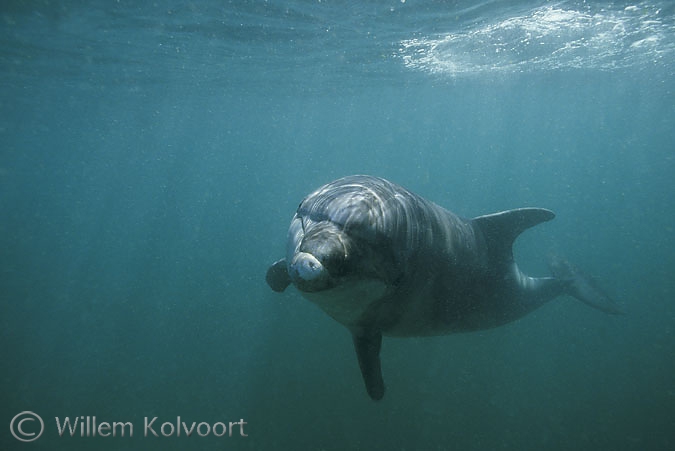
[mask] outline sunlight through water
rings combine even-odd
[[[545,6],[489,22],[482,22],[462,30],[437,36],[416,38],[402,41],[398,52],[406,67],[430,73],[455,75],[499,71],[509,73],[542,70],[575,69],[582,68],[602,70],[611,70],[645,64],[659,64],[674,53],[675,44],[672,40],[673,25],[663,21],[660,8],[645,5],[638,5],[616,10],[602,8],[596,11],[567,9],[559,6]]]

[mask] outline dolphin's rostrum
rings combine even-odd
[[[419,336],[440,335],[491,328],[516,320],[559,295],[567,294],[607,313],[620,313],[616,305],[591,279],[569,263],[559,258],[551,259],[550,266],[554,277],[532,278],[522,273],[512,258],[512,243],[523,230],[554,218],[552,211],[539,208],[520,208],[467,220],[386,180],[370,176],[349,176],[327,184],[305,198],[298,208],[288,231],[286,258],[276,262],[268,269],[266,281],[274,291],[282,292],[291,282],[310,300],[351,331],[358,360],[368,394],[375,400],[382,399],[385,390],[380,367],[380,351],[382,336]]]

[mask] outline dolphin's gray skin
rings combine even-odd
[[[538,208],[525,208],[501,212],[466,220],[386,180],[370,176],[350,176],[335,181],[320,188],[302,201],[289,227],[286,258],[276,262],[268,269],[266,281],[274,291],[282,292],[291,282],[310,300],[351,331],[360,367],[368,393],[372,399],[381,400],[385,391],[379,359],[382,336],[421,336],[438,335],[492,328],[518,319],[559,295],[567,294],[607,313],[620,313],[613,301],[600,290],[592,280],[566,261],[556,258],[550,262],[553,278],[531,278],[522,273],[512,258],[512,244],[519,234],[528,228],[554,218],[552,211]]]

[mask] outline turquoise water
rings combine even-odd
[[[672,2],[454,2],[321,0],[315,1],[155,2],[3,2],[0,11],[0,328],[2,363],[0,449],[306,449],[310,450],[667,449],[675,448],[674,158],[675,128],[675,8]],[[518,321],[491,331],[420,339],[384,339],[382,357],[388,395],[377,404],[366,396],[348,332],[293,290],[277,295],[263,281],[268,265],[283,255],[287,226],[301,198],[325,182],[356,172],[383,176],[466,217],[527,205],[555,210],[556,220],[525,232],[514,249],[521,267],[531,275],[546,275],[545,255],[556,251],[596,276],[627,313],[610,318],[570,298],[560,298]],[[59,436],[56,419],[90,416],[100,422],[130,422],[134,436],[82,437],[79,429]],[[188,424],[246,421],[231,437],[162,434],[160,426],[179,417]],[[32,444],[19,443],[9,432],[11,420],[22,411],[32,411],[44,418],[44,434]],[[144,436],[144,420],[155,418],[157,436]],[[36,421],[23,423],[26,432],[38,432]]]

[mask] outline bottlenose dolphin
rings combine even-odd
[[[286,257],[274,263],[267,271],[266,281],[274,291],[281,292],[292,282],[302,294],[351,331],[359,364],[368,394],[374,400],[382,399],[385,390],[379,361],[382,335],[404,337],[439,335],[493,328],[520,318],[557,296],[570,295],[604,312],[615,314],[620,312],[616,305],[591,279],[565,260],[556,257],[549,262],[553,277],[533,278],[522,273],[513,259],[512,243],[525,229],[554,218],[553,212],[540,208],[523,208],[465,219],[389,181],[371,176],[357,175],[339,179],[319,188],[300,203],[288,231]]]

